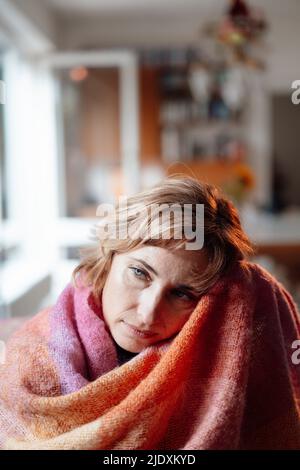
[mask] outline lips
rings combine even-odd
[[[154,336],[158,334],[149,330],[141,330],[132,325],[125,322],[124,323],[125,325],[130,332],[136,336],[142,337],[145,338],[149,338]]]

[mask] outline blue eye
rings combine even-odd
[[[186,300],[190,301],[195,300],[193,296],[188,294],[185,292],[181,290],[177,289],[176,288],[173,292],[174,296],[181,300]]]
[[[130,267],[130,268],[133,272],[136,277],[139,278],[143,278],[144,275],[145,279],[147,277],[147,273],[141,269],[136,267]]]

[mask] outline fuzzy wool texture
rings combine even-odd
[[[147,348],[124,363],[119,362],[116,346],[104,321],[101,309],[94,299],[89,287],[67,285],[54,305],[38,313],[11,336],[7,343],[6,362],[0,366],[0,449],[151,449],[300,449],[300,365],[292,361],[292,343],[300,337],[300,314],[291,296],[280,282],[258,264],[243,261],[234,265],[199,301],[187,322],[176,336]]]

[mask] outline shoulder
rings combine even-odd
[[[252,274],[253,281],[256,285],[258,295],[260,293],[265,296],[268,292],[273,293],[277,300],[277,302],[282,302],[287,303],[290,308],[300,316],[299,310],[297,305],[292,295],[288,290],[286,286],[271,273],[267,269],[256,263],[250,262],[246,262]]]
[[[278,279],[271,273],[265,268],[259,264],[254,262],[247,262],[244,264],[248,267],[252,274],[254,280],[260,281],[264,283],[270,284],[275,286],[279,286],[282,285]]]

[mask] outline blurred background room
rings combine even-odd
[[[218,185],[238,207],[243,225],[256,247],[254,261],[265,267],[279,279],[300,303],[300,95],[294,82],[300,79],[300,1],[293,0],[151,0],[0,0],[0,319],[0,338],[5,339],[25,318],[52,304],[68,282],[79,259],[79,249],[91,243],[91,228],[97,220],[96,209],[100,203],[111,203],[121,194],[130,195],[157,182],[165,175],[181,172]]]

